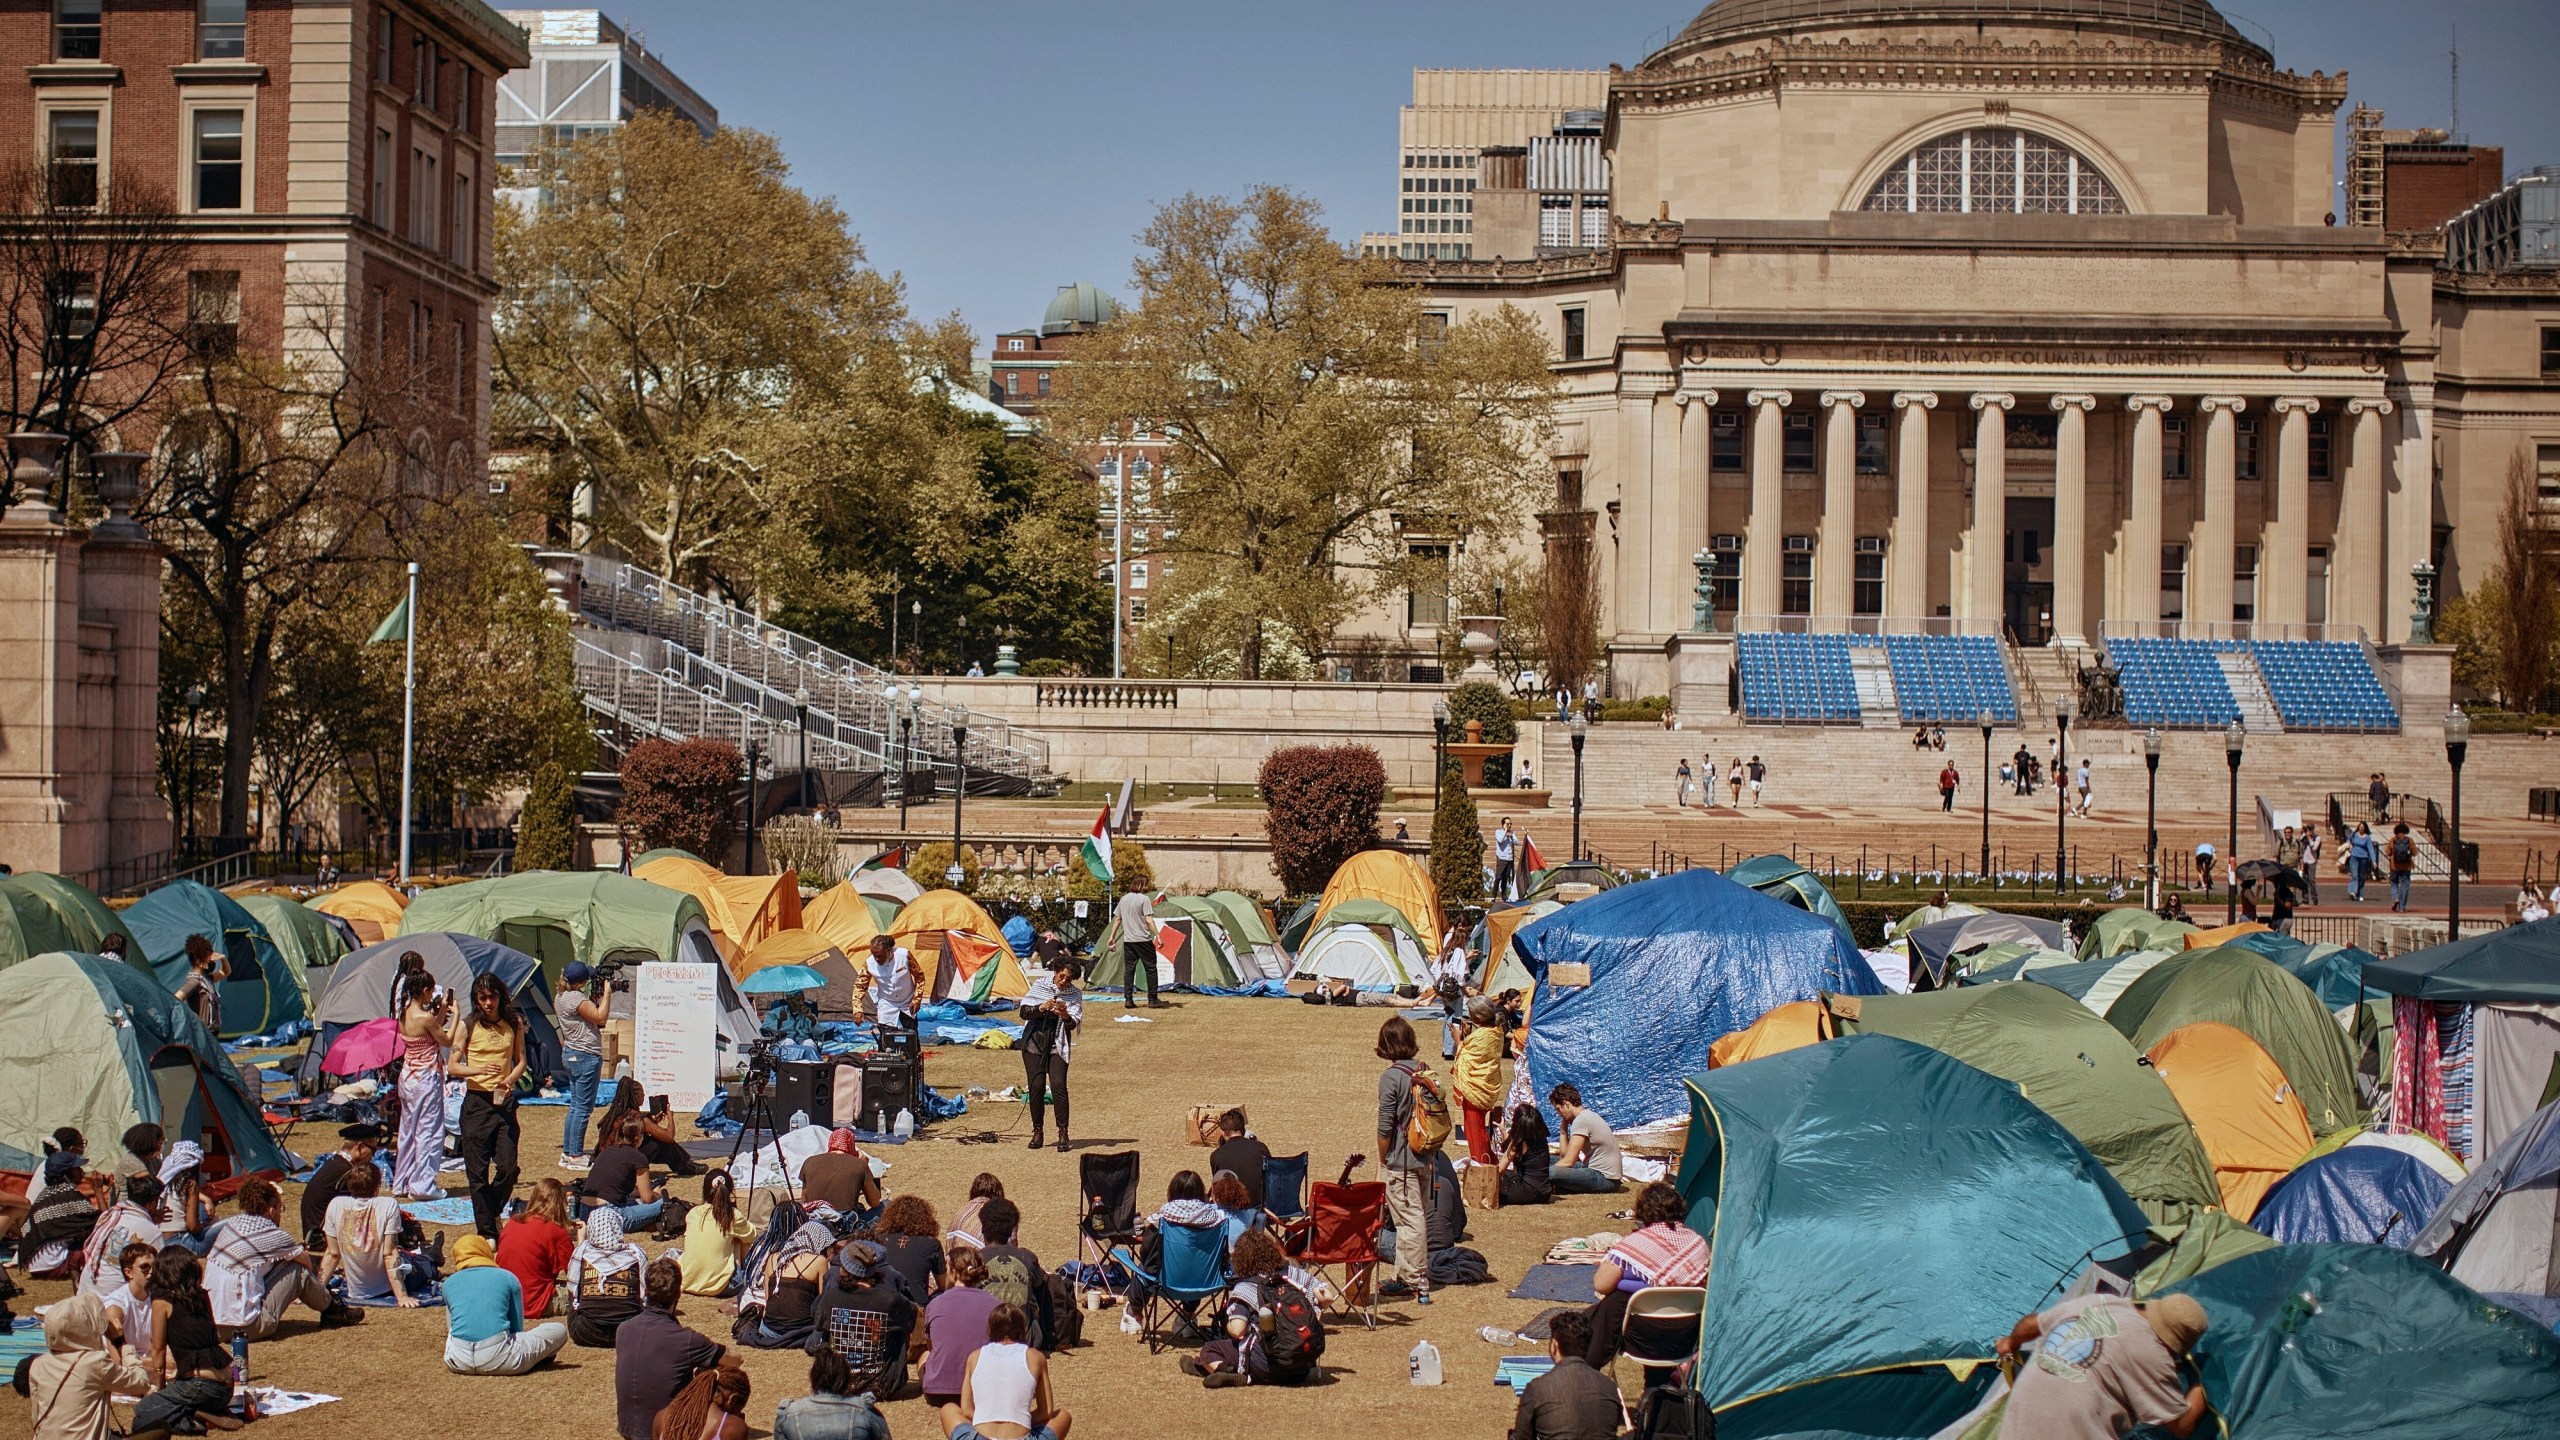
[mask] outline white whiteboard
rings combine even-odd
[[[665,1095],[676,1111],[693,1112],[708,1103],[716,1086],[717,966],[687,963],[650,963],[640,966],[635,1019],[635,1077],[650,1096]]]

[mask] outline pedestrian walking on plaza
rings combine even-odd
[[[1150,1008],[1167,1008],[1159,998],[1155,948],[1156,920],[1151,900],[1143,889],[1133,889],[1122,896],[1115,907],[1127,973],[1124,977],[1124,1008],[1135,1008],[1137,988],[1142,974]]]
[[[1741,808],[1744,779],[1744,766],[1738,757],[1731,765],[1728,777],[1732,808]]]
[[[2194,853],[2197,887],[2210,890],[2215,883],[2214,867],[2217,851],[2211,839],[2199,841]]]
[[[2303,880],[2303,903],[2316,905],[2320,903],[2318,880],[2318,873],[2324,847],[2322,839],[2316,826],[2305,826],[2299,868]]]
[[[2078,815],[2084,817],[2089,814],[2091,802],[2091,762],[2085,755],[2078,763],[2075,779]]]
[[[1676,793],[1675,804],[1682,809],[1686,807],[1693,780],[1693,772],[1687,759],[1684,755],[1679,761],[1676,770]]]
[[[1961,777],[1955,764],[1949,761],[1939,772],[1938,784],[1941,794],[1943,812],[1952,813],[1955,798]]]
[[[1400,1237],[1419,1238],[1429,1235],[1427,1196],[1433,1163],[1440,1153],[1436,1144],[1418,1153],[1413,1144],[1422,1086],[1438,1087],[1415,1060],[1419,1045],[1411,1025],[1399,1014],[1382,1022],[1374,1053],[1388,1065],[1379,1078],[1375,1142],[1386,1188],[1386,1203]],[[1418,1305],[1430,1305],[1429,1245],[1400,1242],[1395,1256],[1396,1288],[1412,1295]]]
[[[2377,848],[2368,823],[2359,822],[2354,833],[2348,838],[2346,851],[2349,899],[2357,904],[2363,901],[2365,888],[2376,867],[2378,859]]]
[[[1501,820],[1493,841],[1495,868],[1494,890],[1498,898],[1512,899],[1518,839],[1507,816]]]
[[[1759,756],[1754,754],[1749,765],[1749,780],[1752,806],[1757,809],[1761,804],[1766,768]]]
[[[2015,793],[2022,796],[2032,793],[2032,783],[2030,777],[2030,768],[2033,757],[2023,741],[2012,758]]]
[[[1698,774],[1701,809],[1714,809],[1714,795],[1717,773],[1710,754],[1701,754]]]
[[[2374,823],[2384,823],[2388,821],[2392,791],[2384,773],[2376,772],[2369,780],[2368,797]]]
[[[2404,821],[2394,824],[2388,847],[2389,884],[2392,897],[2391,910],[2404,913],[2408,908],[2415,861],[2415,848],[2409,827]]]
[[[1557,722],[1562,723],[1569,721],[1572,703],[1571,692],[1568,687],[1560,683],[1557,687],[1554,694]]]

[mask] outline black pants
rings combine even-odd
[[[187,1377],[173,1380],[141,1400],[133,1414],[134,1433],[162,1430],[181,1435],[201,1435],[207,1428],[200,1417],[205,1414],[227,1414],[233,1388],[227,1379]]]
[[[484,1091],[474,1089],[467,1091],[460,1117],[459,1139],[477,1231],[494,1242],[498,1234],[500,1216],[519,1178],[518,1147],[520,1125],[514,1104],[499,1105]]]
[[[1510,859],[1497,859],[1496,864],[1494,895],[1496,899],[1507,899],[1510,894],[1515,872],[1515,862]]]
[[[1151,1005],[1157,1000],[1156,950],[1150,943],[1134,941],[1123,941],[1124,962],[1128,972],[1125,978],[1124,1003],[1134,1005],[1139,978],[1143,975],[1145,992]]]
[[[1951,813],[1956,792],[1951,788],[1942,788],[1942,811]]]
[[[1585,1359],[1593,1368],[1605,1371],[1620,1351],[1628,1304],[1634,1292],[1621,1289],[1600,1299],[1589,1309],[1590,1333]],[[1673,1368],[1644,1366],[1644,1382],[1648,1387],[1669,1383]]]
[[[1049,1102],[1054,1102],[1060,1138],[1064,1140],[1069,1130],[1068,1057],[1049,1045],[1027,1046],[1022,1052],[1026,1076],[1025,1098],[1029,1106],[1034,1135],[1042,1133],[1044,1126],[1044,1084]]]

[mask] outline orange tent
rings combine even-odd
[[[366,880],[354,882],[304,902],[311,909],[346,921],[362,943],[371,944],[397,936],[407,901],[397,890],[379,881]]]
[[[2251,1218],[2266,1194],[2308,1155],[2316,1141],[2304,1106],[2272,1057],[2255,1040],[2235,1027],[2209,1021],[2180,1026],[2154,1044],[2147,1057],[2187,1114],[2213,1166],[2227,1212],[2244,1222]]]
[[[2246,935],[2269,932],[2269,927],[2253,921],[2243,921],[2235,924],[2190,932],[2183,937],[2184,949],[2201,950],[2223,945]]]
[[[1712,1044],[1709,1055],[1709,1068],[1719,1068],[1820,1043],[1835,1036],[1830,1014],[1821,1000],[1805,1000],[1780,1005],[1743,1030],[1730,1033]]]
[[[667,853],[633,867],[633,877],[694,896],[703,908],[717,947],[724,958],[736,957],[778,931],[800,927],[803,922],[796,875],[730,877],[707,863],[687,855]]]
[[[768,967],[790,964],[807,966],[828,980],[825,988],[810,998],[822,1016],[834,1018],[856,1014],[867,985],[867,973],[826,937],[807,929],[787,928],[770,935],[751,948],[725,962],[734,980],[742,981]]]
[[[803,906],[802,925],[810,931],[822,935],[849,958],[865,954],[873,936],[880,933],[873,911],[851,880],[839,882]]]

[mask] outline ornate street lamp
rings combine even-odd
[[[2452,773],[2450,810],[2449,859],[2448,942],[2459,939],[2462,870],[2464,857],[2461,830],[2462,771],[2466,759],[2471,726],[2466,713],[2456,707],[2443,720],[2443,738]]]
[[[2156,825],[2156,803],[2157,777],[2163,753],[2164,736],[2156,726],[2145,731],[2144,749],[2147,772],[2146,801],[2146,872],[2148,876],[2148,906],[2155,911],[2161,906],[2162,900],[2158,860],[2159,842]]]
[[[1588,716],[1578,709],[1569,723],[1570,738],[1573,757],[1572,857],[1577,861],[1583,859],[1580,841],[1583,806],[1584,766],[1584,753],[1589,726]]]
[[[955,772],[953,836],[951,861],[945,873],[945,879],[954,891],[964,891],[965,870],[962,865],[962,805],[965,794],[967,725],[964,718],[952,723]]]
[[[2056,895],[2060,895],[2066,871],[2067,845],[2067,823],[2071,790],[2068,775],[2068,731],[2073,715],[2072,703],[2066,698],[2058,702],[2055,707],[2057,734],[2054,781],[2057,799]]]
[[[1986,709],[1979,714],[1978,721],[1983,739],[1983,763],[1981,775],[1982,794],[1981,815],[1981,862],[1977,877],[1988,880],[1990,859],[1990,787],[1992,775],[1991,745],[1995,726],[1995,717]]]
[[[2226,729],[2226,755],[2229,772],[2229,793],[2226,865],[2226,925],[2237,923],[2237,816],[2239,793],[2239,776],[2245,740],[2245,725],[2235,720]]]
[[[1450,708],[1444,698],[1433,703],[1433,720],[1435,727],[1434,791],[1434,811],[1435,817],[1441,800],[1451,716]]]
[[[805,810],[809,807],[809,788],[810,775],[807,722],[807,715],[811,697],[804,684],[795,691],[793,699],[798,735],[799,784],[797,788],[797,807]]]

